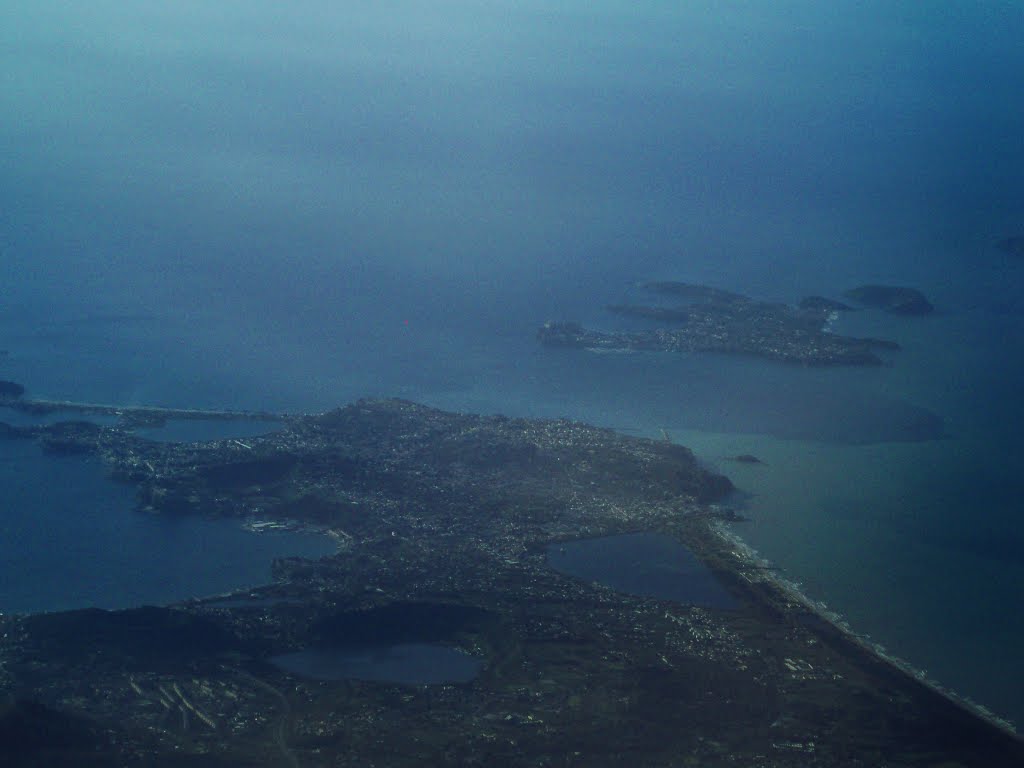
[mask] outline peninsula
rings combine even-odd
[[[510,765],[649,766],[1017,766],[1024,760],[1024,746],[1015,735],[883,658],[818,612],[727,533],[729,479],[702,467],[689,450],[666,441],[641,439],[567,420],[535,420],[451,413],[401,400],[365,400],[321,415],[282,417],[280,431],[261,437],[196,444],[155,443],[136,437],[128,424],[106,427],[77,422],[8,430],[8,437],[52,442],[102,457],[116,477],[137,487],[139,508],[162,515],[202,514],[316,527],[337,539],[338,554],[316,561],[278,560],[274,583],[232,598],[199,599],[167,607],[0,617],[0,734],[8,766]],[[550,566],[548,550],[574,540],[653,532],[687,546],[730,597],[726,607],[703,606],[627,593],[565,575]],[[397,643],[454,649],[477,661],[478,672],[455,682],[425,683],[305,676],[274,663],[280,656],[333,648],[395,648]]]

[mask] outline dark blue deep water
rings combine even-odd
[[[104,467],[98,460],[43,455],[38,446],[28,441],[0,441],[0,488],[4,489],[0,526],[0,611],[20,613],[89,607],[114,608],[166,603],[263,584],[270,580],[271,561],[276,557],[297,555],[316,558],[336,551],[330,538],[309,533],[250,533],[236,521],[162,517],[135,512],[134,488],[114,483],[104,476]]]
[[[688,443],[751,494],[750,523],[735,530],[862,631],[952,687],[1023,723],[1022,670],[1024,532],[1020,520],[1024,370],[1024,259],[993,247],[1001,238],[1024,233],[1024,47],[1024,9],[1014,3],[776,2],[395,2],[60,3],[12,1],[0,9],[0,378],[20,381],[36,396],[107,402],[315,411],[368,395],[399,395],[453,408],[536,416],[570,416]],[[533,333],[548,318],[611,325],[602,307],[638,297],[637,280],[693,280],[784,302],[873,282],[917,286],[937,305],[931,318],[897,318],[869,310],[840,319],[838,328],[896,339],[904,347],[882,368],[814,370],[723,357],[591,356],[537,348]],[[31,564],[62,565],[48,607],[64,606],[80,572],[102,562],[143,562],[187,528],[168,521],[133,535],[130,510],[96,523],[121,531],[98,556],[64,548],[54,531],[82,524],[80,513],[27,486],[59,477],[112,514],[95,467],[21,456],[25,469],[3,474],[6,526],[46,520],[46,528],[26,530],[0,578],[12,607],[40,591]],[[761,454],[765,465],[727,464],[724,456]],[[158,583],[173,580],[174,563],[153,569]],[[110,576],[112,603],[128,577]]]

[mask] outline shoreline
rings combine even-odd
[[[127,416],[137,418],[153,418],[195,420],[251,420],[284,421],[295,415],[275,412],[221,409],[194,409],[139,405],[121,405],[32,398],[0,401],[1,406],[24,413],[42,415],[63,411],[69,411],[85,414],[94,414],[116,416]]]
[[[819,619],[845,641],[877,662],[883,664],[959,709],[965,714],[983,721],[1019,743],[1024,744],[1024,736],[1011,721],[998,715],[983,705],[948,688],[905,660],[891,654],[879,644],[856,632],[840,614],[823,603],[810,598],[792,581],[778,575],[778,568],[761,555],[738,534],[728,528],[725,520],[708,520],[706,530],[724,546],[741,567],[731,571],[738,577],[754,585],[755,579],[743,571],[742,566],[747,566],[758,573],[757,581],[774,590],[788,603],[804,609]]]
[[[244,731],[225,743],[222,732],[180,733],[136,697],[173,679],[219,723],[255,717],[267,704],[251,687],[251,674],[276,688],[280,673],[261,666],[269,653],[312,646],[358,619],[369,634],[391,637],[395,620],[412,639],[455,638],[492,660],[488,674],[450,699],[440,690],[420,702],[444,713],[451,739],[486,731],[540,756],[609,733],[609,745],[626,743],[639,722],[658,737],[631,744],[652,765],[671,764],[681,749],[710,765],[732,765],[739,754],[753,764],[772,754],[780,766],[797,766],[812,751],[820,764],[838,765],[853,753],[874,764],[888,756],[910,765],[934,765],[933,755],[966,765],[1019,766],[1024,743],[1010,725],[915,674],[854,634],[839,617],[769,570],[769,564],[724,524],[730,513],[712,502],[733,488],[727,478],[702,467],[692,451],[658,440],[630,438],[582,422],[467,415],[395,399],[367,400],[309,419],[297,419],[285,430],[241,446],[226,440],[210,446],[161,444],[133,438],[121,429],[81,430],[68,435],[71,448],[98,453],[140,486],[153,511],[204,510],[215,517],[241,514],[254,530],[270,530],[287,521],[329,521],[359,543],[351,558],[284,558],[263,583],[162,608],[11,618],[12,638],[0,651],[15,683],[30,682],[43,704],[115,723],[133,749],[167,752],[143,743],[155,726],[174,749],[212,749],[235,755],[267,745],[260,731]],[[558,573],[533,545],[541,542],[644,530],[667,532],[691,550],[740,604],[722,611],[625,593]],[[342,688],[288,697],[289,707],[318,728],[334,727],[325,712],[346,709],[345,725],[325,747],[349,754],[353,722],[365,723],[364,754],[374,754],[382,728],[409,715],[409,699],[396,700],[390,688]],[[388,737],[410,748],[437,727],[432,719],[424,728],[396,731]],[[467,755],[491,754],[492,742],[466,743]],[[528,737],[519,730],[525,722],[550,725]],[[85,684],[95,692],[84,704],[75,697]],[[124,658],[141,660],[126,678]]]
[[[858,650],[894,670],[959,708],[965,713],[978,718],[1024,744],[1024,734],[1012,721],[997,714],[984,705],[947,687],[907,661],[889,653],[882,645],[857,632],[840,613],[806,595],[796,583],[779,575],[779,569],[727,525],[728,519],[705,519],[706,529],[734,557],[730,574],[749,583],[760,582],[775,590],[784,601],[811,613]],[[130,419],[156,419],[254,421],[259,420],[285,422],[309,414],[240,410],[181,408],[147,405],[121,405],[34,398],[4,401],[2,406],[22,412],[44,414],[63,411],[119,416]],[[317,534],[333,540],[336,554],[345,550],[350,543],[349,534],[306,524],[298,520],[273,520],[252,516],[240,522],[240,527],[251,533],[284,532]],[[192,596],[166,604],[173,605],[212,599],[218,596]],[[238,588],[235,592],[274,586],[272,579],[264,584],[251,584]],[[744,570],[743,565],[758,574],[756,579]],[[52,612],[42,611],[23,615]]]

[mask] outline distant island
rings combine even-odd
[[[845,292],[845,296],[865,305],[883,310],[897,315],[925,315],[934,311],[934,307],[920,291],[909,287],[880,285],[870,284],[851,289]]]
[[[12,381],[0,380],[0,403],[4,400],[14,400],[22,397],[26,389],[21,385]]]
[[[1012,256],[1019,257],[1024,257],[1024,235],[1017,235],[1002,239],[996,242],[996,248]]]
[[[600,352],[653,351],[712,352],[754,355],[779,361],[812,365],[881,365],[876,349],[899,349],[895,342],[881,339],[852,337],[829,332],[825,327],[833,312],[850,308],[841,303],[819,297],[808,297],[798,307],[761,301],[740,294],[709,286],[680,282],[655,282],[642,285],[646,291],[680,300],[684,303],[669,307],[641,305],[614,305],[607,307],[609,312],[662,323],[664,327],[647,330],[607,332],[588,329],[574,322],[548,322],[538,331],[537,338],[545,345],[573,347]]]
[[[86,610],[28,616],[0,615],[0,686],[18,695],[0,700],[0,726],[6,767],[32,766],[499,765],[671,766],[685,762],[712,768],[740,766],[971,765],[1001,768],[1024,765],[1024,744],[1007,730],[925,684],[837,625],[731,536],[721,521],[738,519],[726,502],[733,487],[728,478],[704,468],[687,448],[662,440],[641,439],[567,420],[538,420],[450,413],[403,400],[364,400],[321,415],[282,417],[280,431],[265,436],[200,444],[157,443],[134,436],[129,426],[87,426],[82,422],[24,427],[7,435],[101,456],[116,477],[137,487],[139,509],[163,515],[201,514],[247,520],[254,529],[281,525],[314,527],[338,541],[339,554],[316,561],[293,558],[275,562],[273,584],[232,596],[120,611]],[[730,601],[711,606],[633,594],[558,571],[548,558],[582,540],[652,532],[687,548]],[[386,658],[410,647],[445,650],[473,663],[474,674],[456,681],[422,683],[302,674],[274,661],[306,653],[314,660],[337,650]],[[689,571],[667,573],[676,580],[694,578]]]

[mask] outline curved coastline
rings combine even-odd
[[[777,568],[767,559],[762,556],[739,535],[728,527],[728,520],[709,521],[708,530],[730,548],[737,561],[759,571],[761,581],[777,591],[783,599],[800,606],[828,625],[848,643],[898,672],[959,708],[966,714],[979,718],[1024,746],[1024,736],[1011,721],[998,715],[985,706],[948,688],[909,662],[888,652],[882,645],[859,633],[836,611],[823,602],[815,600],[804,593],[798,584],[780,575]],[[742,571],[736,572],[745,578]]]
[[[54,425],[25,430],[21,437],[62,440],[66,448],[100,455],[118,476],[139,488],[138,504],[156,513],[248,518],[258,526],[292,520],[333,530],[344,551],[321,560],[281,559],[254,603],[204,599],[157,608],[0,618],[5,630],[0,658],[13,683],[33,682],[32,695],[57,713],[85,682],[96,688],[84,713],[119,729],[123,743],[158,754],[162,749],[143,744],[151,726],[182,748],[195,744],[227,754],[268,746],[265,732],[247,731],[225,743],[218,728],[178,735],[152,706],[152,692],[173,679],[185,693],[165,703],[187,720],[193,698],[208,697],[203,710],[214,724],[231,719],[248,721],[267,706],[266,690],[292,691],[293,680],[267,665],[270,656],[318,646],[330,632],[362,617],[393,617],[397,606],[426,618],[440,610],[479,619],[444,628],[432,620],[413,620],[417,642],[448,638],[457,648],[486,660],[479,679],[428,698],[432,712],[439,707],[468,755],[488,754],[493,744],[465,741],[486,729],[539,756],[592,740],[593,759],[622,743],[639,717],[658,737],[630,743],[652,765],[668,764],[682,751],[710,766],[775,755],[779,766],[798,766],[809,752],[823,761],[854,753],[866,760],[892,753],[914,766],[933,753],[961,764],[1020,765],[1024,743],[1007,722],[964,702],[856,635],[840,618],[806,596],[723,525],[736,514],[720,504],[735,488],[727,478],[701,466],[692,450],[668,441],[633,437],[568,419],[526,419],[456,413],[397,399],[360,401],[316,416],[287,418],[281,431],[262,437],[201,444],[165,444],[139,439],[124,427],[88,429]],[[737,608],[709,607],[626,593],[559,573],[548,565],[546,544],[641,531],[667,534],[691,550],[737,599]],[[412,699],[395,700],[393,688],[343,682],[306,695],[281,694],[290,711],[328,727],[321,712],[346,709],[345,725],[323,749],[349,750],[354,737],[369,755],[390,723],[379,712],[408,715]],[[410,747],[428,732],[404,726],[386,737]],[[645,710],[623,717],[614,702],[642,702]],[[395,623],[384,619],[366,624],[386,634]],[[530,691],[527,709],[509,691]],[[152,648],[147,637],[169,641]]]

